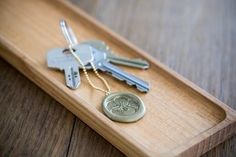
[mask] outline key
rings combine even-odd
[[[68,49],[57,48],[49,51],[47,55],[47,64],[49,68],[60,69],[58,70],[64,71],[65,79],[67,87],[71,88],[72,89],[76,89],[79,87],[80,83],[79,67],[80,65],[79,63],[69,51]],[[93,60],[92,49],[92,47],[88,45],[77,45],[73,47],[75,53],[79,56],[81,60],[85,65],[89,63],[89,62]]]
[[[136,68],[145,69],[145,70],[149,68],[149,63],[145,60],[139,58],[131,59],[130,59],[123,57],[112,54],[108,54],[107,59],[108,57],[108,60],[112,63],[123,65]]]
[[[145,81],[133,75],[126,72],[112,64],[108,62],[107,58],[107,54],[105,52],[97,50],[98,49],[93,49],[94,60],[92,61],[95,66],[97,69],[107,73],[109,73],[114,77],[122,81],[125,81],[128,85],[132,85],[136,86],[137,89],[142,92],[148,92],[150,87],[149,88],[149,84]]]
[[[105,42],[97,40],[90,40],[92,41],[88,41],[81,43],[83,44],[87,44],[100,51],[106,52],[107,54],[107,58],[109,62],[116,64],[132,67],[137,68],[143,69],[147,69],[149,68],[149,64],[146,60],[138,58],[136,58],[132,59],[119,56],[114,54],[110,48],[110,47],[105,44]]]
[[[110,48],[102,41],[96,40],[90,40],[92,41],[88,41],[81,43],[83,44],[87,44],[101,51],[103,51],[107,53],[107,58],[109,62],[113,63],[127,66],[137,68],[143,69],[147,69],[149,68],[149,64],[146,60],[139,58],[137,58],[131,59],[119,56],[114,54]]]

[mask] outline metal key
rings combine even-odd
[[[139,58],[131,59],[130,59],[123,57],[112,54],[108,54],[108,56],[107,57],[110,62],[113,63],[127,66],[132,67],[143,69],[148,69],[149,67],[149,63],[145,60]]]
[[[94,48],[107,53],[107,60],[112,63],[127,66],[137,68],[144,69],[148,69],[149,67],[149,63],[145,60],[140,58],[136,58],[132,59],[119,56],[114,54],[110,48],[110,47],[105,44],[105,42],[97,40],[93,40],[84,42],[80,43],[82,44],[87,44],[93,47]]]
[[[77,89],[80,84],[79,65],[80,67],[79,63],[69,51],[68,49],[57,48],[49,51],[47,55],[47,63],[49,68],[60,69],[58,70],[64,71],[66,83],[67,86],[72,89]],[[73,47],[75,53],[79,56],[81,60],[85,65],[89,63],[89,62],[93,60],[92,49],[92,47],[88,45],[77,45]]]
[[[136,86],[136,88],[142,92],[148,92],[150,87],[149,88],[149,84],[145,81],[133,75],[126,72],[112,64],[108,62],[107,58],[107,54],[105,52],[101,51],[98,50],[94,48],[93,50],[94,60],[92,61],[96,68],[104,72],[110,73],[112,76],[122,81],[125,81],[128,85],[132,85]],[[88,66],[86,68],[90,69],[92,68]]]

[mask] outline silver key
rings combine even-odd
[[[128,73],[117,67],[107,61],[107,54],[104,52],[100,51],[96,49],[93,49],[93,52],[94,58],[93,62],[96,68],[104,72],[110,73],[112,76],[122,81],[125,81],[128,85],[132,85],[136,86],[136,88],[142,92],[148,92],[150,87],[149,88],[149,84],[145,81],[133,75]],[[89,66],[88,68],[90,68]]]
[[[47,55],[47,64],[49,68],[60,69],[58,70],[64,71],[65,76],[66,84],[69,88],[74,89],[78,88],[80,84],[79,66],[79,63],[69,51],[68,49],[57,48],[49,51]],[[87,64],[91,61],[93,60],[92,49],[92,47],[88,45],[77,45],[73,47],[73,48],[75,52],[80,58],[82,62],[86,65]]]
[[[139,58],[131,59],[130,59],[123,57],[112,54],[108,54],[107,59],[108,57],[108,60],[112,63],[123,65],[136,68],[144,69],[148,69],[149,67],[149,63],[145,60]]]
[[[149,67],[149,63],[145,60],[140,58],[136,58],[132,59],[119,56],[114,54],[110,48],[110,47],[105,44],[105,42],[97,40],[90,40],[92,41],[87,41],[80,44],[87,44],[100,51],[106,52],[107,54],[107,60],[112,63],[127,66],[137,68],[144,69],[148,69]]]

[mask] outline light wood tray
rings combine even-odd
[[[236,116],[235,112],[224,104],[158,62],[142,51],[131,44],[126,40],[118,36],[66,1],[40,1],[26,0],[22,1],[14,0],[0,1],[0,40],[1,48],[0,55],[31,80],[57,100],[101,135],[126,154],[130,156],[198,156],[209,150],[229,137],[236,131]],[[125,91],[132,92],[140,96],[146,105],[147,111],[145,116],[137,122],[128,124],[114,122],[109,119],[102,113],[101,104],[104,94],[92,89],[88,84],[83,74],[81,74],[82,83],[79,89],[75,91],[69,89],[65,86],[63,73],[58,71],[47,68],[46,61],[46,54],[49,49],[57,47],[65,47],[66,43],[61,33],[59,26],[59,20],[63,18],[71,25],[81,42],[91,39],[97,39],[105,41],[113,50],[121,55],[129,57],[142,57],[148,60],[151,64],[151,68],[146,71],[122,67],[123,69],[136,75],[150,82],[151,86],[151,90],[146,94],[140,93],[136,89],[114,79],[108,75],[102,74],[109,82],[114,91]],[[101,84],[92,73],[88,73],[97,84]]]

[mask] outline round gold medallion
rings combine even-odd
[[[106,96],[103,102],[103,110],[106,115],[111,119],[115,121],[124,122],[133,122],[138,120],[144,116],[145,112],[145,107],[143,101],[137,96],[131,93],[119,92],[114,92],[116,93],[112,93]]]

